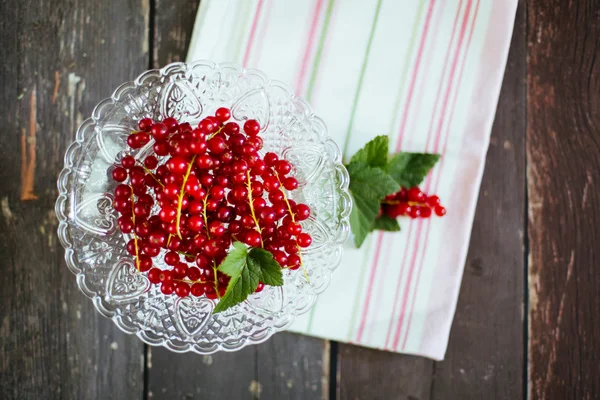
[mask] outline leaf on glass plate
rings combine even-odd
[[[382,215],[376,218],[372,226],[372,230],[379,230],[391,232],[396,232],[400,231],[400,226],[397,219],[392,218],[386,215]]]
[[[255,291],[258,285],[260,276],[253,269],[248,267],[247,257],[248,253],[247,247],[242,243],[236,241],[233,245],[234,247],[219,266],[218,270],[230,276],[230,280],[225,293],[221,298],[219,302],[216,306],[213,312],[216,313],[223,311],[244,301],[249,295]]]
[[[406,188],[410,188],[419,185],[439,159],[440,155],[437,154],[401,152],[394,155],[389,161],[387,165],[387,172],[397,183]]]
[[[395,192],[399,189],[399,185],[387,174],[382,169],[369,166],[363,162],[351,162],[348,166],[348,170],[350,177],[350,183],[349,188],[354,201],[354,205],[350,217],[351,226],[354,237],[355,244],[358,248],[362,244],[367,234],[370,232],[374,222],[378,215],[380,207],[380,200],[387,195]]]
[[[259,280],[265,284],[273,286],[283,286],[283,279],[281,267],[274,259],[271,253],[261,248],[253,248],[248,254],[247,261],[249,268],[254,271],[260,276]]]
[[[247,246],[240,242],[234,242],[234,247],[219,266],[218,270],[231,277],[225,293],[221,298],[219,302],[214,309],[214,313],[218,313],[234,306],[246,300],[246,298],[256,290],[260,281],[268,285],[277,286],[283,285],[283,278],[280,265],[274,260],[271,253],[261,248],[252,248],[249,252]]]
[[[383,169],[386,167],[388,160],[388,147],[389,141],[387,136],[378,136],[369,142],[352,157],[350,163],[363,163],[372,167],[379,167]]]

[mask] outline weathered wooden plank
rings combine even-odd
[[[470,247],[448,348],[444,361],[436,364],[432,392],[432,399],[518,399],[523,397],[523,382],[524,322],[523,318],[524,286],[524,252],[523,239],[525,227],[525,146],[526,112],[525,107],[526,69],[525,10],[522,4],[517,13],[511,47],[498,105],[472,232]]]
[[[340,399],[423,400],[430,398],[431,381],[434,362],[422,357],[392,353],[344,344],[339,344],[337,379],[338,391]]]
[[[145,23],[148,11],[147,2],[142,0],[125,0],[117,3],[60,1],[47,2],[36,0],[26,1],[9,0],[0,2],[0,56],[3,66],[0,76],[0,102],[3,106],[0,112],[0,147],[3,151],[3,166],[0,170],[0,270],[4,281],[0,294],[0,399],[35,399],[142,398],[142,344],[135,338],[124,334],[110,321],[98,315],[91,302],[78,291],[74,277],[64,264],[62,249],[56,237],[57,220],[53,210],[56,197],[55,181],[63,165],[63,155],[82,119],[91,113],[93,106],[124,81],[132,79],[147,66]]]
[[[528,41],[527,136],[528,185],[529,289],[529,394],[532,399],[558,398],[587,399],[598,398],[600,391],[600,325],[597,320],[600,313],[600,271],[598,264],[600,213],[600,63],[600,2],[587,0],[553,1],[531,0],[527,2]]]
[[[329,341],[290,333],[280,333],[275,335],[268,341],[257,347],[257,380],[260,384],[262,398],[269,399],[296,399],[300,400],[319,399],[328,399],[330,387],[330,354],[331,350]]]
[[[251,346],[237,352],[231,353],[220,352],[215,354],[202,356],[194,353],[176,354],[162,347],[148,347],[148,398],[155,399],[244,399],[253,398],[253,394],[260,392],[256,378],[255,348]]]
[[[191,39],[192,31],[200,1],[198,0],[187,0],[174,2],[167,0],[154,0],[156,5],[154,16],[154,32],[152,37],[153,43],[153,58],[152,62],[153,68],[159,68],[173,62],[185,61],[187,53],[188,46]]]

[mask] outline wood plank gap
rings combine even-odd
[[[338,377],[337,371],[338,367],[338,342],[334,341],[330,341],[329,370],[329,400],[337,400],[338,381],[337,383]]]
[[[155,27],[156,9],[156,0],[149,0],[149,7],[148,30],[148,69],[153,69],[157,64],[157,60],[154,59],[157,58],[157,52],[155,52],[155,39],[156,31]]]

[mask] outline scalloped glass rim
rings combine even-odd
[[[135,334],[149,345],[162,345],[175,352],[193,351],[200,354],[238,350],[249,344],[262,343],[273,334],[290,326],[297,316],[310,310],[319,294],[328,286],[331,273],[341,261],[342,247],[350,232],[349,217],[352,204],[348,191],[349,177],[341,161],[341,152],[329,136],[322,120],[314,115],[311,108],[305,101],[294,96],[288,86],[281,82],[268,79],[262,72],[229,63],[218,64],[208,61],[198,61],[193,63],[173,63],[159,70],[147,70],[134,81],[125,83],[117,88],[111,97],[100,102],[78,129],[75,141],[69,146],[64,159],[65,165],[58,178],[59,195],[54,209],[59,220],[58,235],[65,250],[66,264],[76,276],[78,286],[85,295],[91,298],[96,309],[126,333]],[[123,242],[110,247],[110,234],[102,231],[111,215],[102,215],[101,228],[91,226],[78,215],[81,208],[79,178],[84,180],[84,193],[96,164],[83,168],[89,149],[104,136],[109,137],[107,119],[117,116],[127,119],[130,112],[134,115],[156,115],[159,108],[161,116],[181,112],[180,119],[194,121],[207,110],[211,100],[228,97],[234,100],[234,116],[241,121],[256,112],[263,126],[266,149],[273,142],[272,150],[301,162],[313,158],[317,159],[304,176],[306,180],[302,195],[308,199],[314,181],[325,175],[335,182],[332,198],[333,211],[324,208],[312,222],[323,239],[322,243],[310,248],[306,259],[315,258],[308,273],[316,278],[309,283],[296,281],[299,274],[286,274],[286,284],[279,294],[269,294],[236,307],[228,314],[218,314],[219,322],[209,311],[211,302],[168,298],[156,293],[156,287],[147,287],[135,301],[116,301],[117,296],[111,291],[111,280],[123,279],[119,290],[128,290],[137,284],[136,277],[128,275],[127,257],[111,256],[122,249]],[[134,312],[141,313],[141,307],[159,298],[152,307],[160,307],[166,328],[137,321]],[[82,243],[76,243],[82,233],[84,239],[90,230],[105,233],[106,240],[95,238],[94,246],[99,247],[82,255]],[[93,202],[95,213],[100,209],[100,201],[110,201],[109,194]],[[284,146],[279,142],[304,140],[301,146]],[[87,231],[73,236],[69,229],[79,229],[83,223]],[[333,230],[320,220],[326,217],[333,218]],[[232,321],[234,329],[220,331],[220,327]],[[270,308],[273,302],[282,306],[279,310]],[[149,111],[144,98],[156,108]],[[95,151],[98,158],[102,157],[102,148]],[[323,193],[319,192],[313,196],[318,200]],[[286,122],[291,133],[286,137]],[[208,341],[205,331],[213,335]],[[134,109],[139,105],[140,111],[136,114]],[[88,257],[100,257],[89,262]],[[95,273],[101,278],[97,283]],[[101,173],[107,168],[100,166]]]

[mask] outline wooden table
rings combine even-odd
[[[197,0],[44,1],[40,0],[1,0],[0,5],[0,105],[0,147],[3,157],[0,173],[0,399],[321,399],[516,399],[524,397],[558,399],[593,399],[600,395],[600,2],[592,0],[526,0],[519,5],[511,48],[488,155],[458,307],[445,361],[437,363],[423,358],[388,353],[286,333],[278,334],[263,345],[249,347],[237,353],[207,356],[181,355],[145,345],[96,313],[91,302],[80,293],[63,260],[63,251],[56,237],[57,220],[54,211],[56,177],[63,166],[63,155],[82,120],[91,114],[93,106],[123,82],[146,70],[184,59],[197,8]]]

